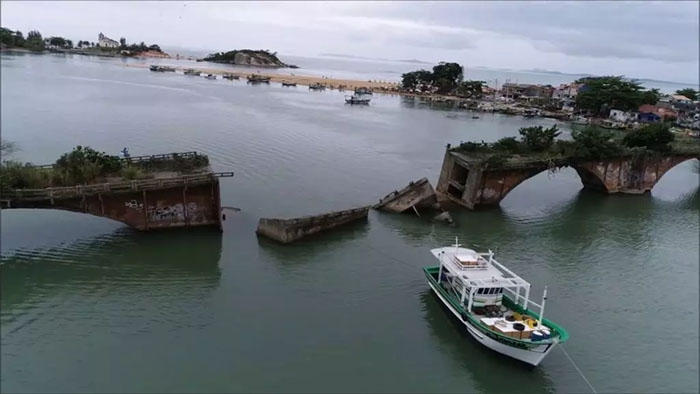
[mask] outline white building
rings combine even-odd
[[[624,123],[630,121],[636,120],[636,114],[633,112],[626,112],[621,110],[613,109],[611,110],[610,111],[609,118],[615,120],[615,121]]]
[[[576,98],[578,92],[579,86],[578,84],[561,84],[559,87],[555,88],[552,94],[552,99],[567,100],[572,100]]]
[[[113,48],[118,48],[120,45],[120,43],[105,36],[101,33],[99,33],[98,38],[98,43],[100,47]]]

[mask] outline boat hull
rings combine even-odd
[[[494,351],[513,358],[533,366],[537,366],[552,350],[556,346],[556,342],[544,344],[530,349],[524,349],[518,348],[504,344],[493,339],[484,334],[470,323],[468,319],[463,319],[461,313],[455,309],[443,295],[432,281],[428,280],[429,285],[442,302],[458,320],[462,322],[469,333],[472,337],[483,345]]]

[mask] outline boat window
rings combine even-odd
[[[483,294],[483,290],[484,290],[483,288],[480,288],[477,290],[477,294]]]

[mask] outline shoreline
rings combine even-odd
[[[302,75],[284,74],[257,72],[251,70],[257,67],[250,67],[251,71],[227,70],[192,67],[183,67],[179,66],[174,68],[178,71],[183,71],[187,69],[192,69],[206,74],[223,75],[230,74],[235,75],[241,78],[245,78],[252,74],[269,77],[271,82],[276,82],[280,83],[284,82],[295,83],[306,86],[312,85],[318,83],[326,85],[327,88],[334,89],[343,88],[348,90],[363,87],[371,89],[377,93],[402,94],[408,94],[403,92],[395,91],[392,89],[398,89],[400,85],[398,83],[386,82],[373,82],[347,79],[329,78],[317,76]],[[151,65],[143,64],[126,64],[125,67],[131,67],[148,69]]]
[[[204,68],[195,68],[176,66],[174,70],[182,72],[191,69],[206,74],[222,75],[231,74],[243,79],[252,74],[270,78],[270,82],[283,83],[294,83],[304,86],[316,84],[323,84],[329,89],[334,89],[342,91],[347,90],[351,91],[357,88],[367,88],[376,94],[396,95],[406,97],[411,97],[427,101],[438,103],[450,102],[458,105],[463,102],[492,103],[488,100],[478,100],[453,96],[414,93],[401,91],[399,83],[387,82],[367,82],[359,80],[342,79],[303,75],[291,75],[257,72],[251,72],[236,70],[227,70]],[[488,111],[471,108],[459,107],[463,109],[481,113],[497,112],[512,115],[521,115],[522,109],[513,107],[510,111],[498,111],[494,110]],[[545,111],[547,115],[539,116],[563,121],[570,121],[570,114],[558,113]],[[124,64],[125,67],[148,69],[151,65],[145,64]]]

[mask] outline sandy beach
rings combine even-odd
[[[366,81],[345,79],[327,78],[318,76],[292,75],[284,75],[272,73],[259,72],[257,69],[253,68],[249,71],[212,69],[206,68],[195,67],[191,69],[207,74],[211,73],[216,75],[231,74],[244,78],[252,74],[259,75],[270,78],[271,82],[282,82],[295,83],[306,86],[318,83],[323,84],[332,89],[336,89],[340,87],[351,90],[360,87],[365,87],[374,91],[400,94],[395,90],[399,88],[399,83],[373,81],[372,82]],[[142,64],[126,64],[125,67],[134,67],[147,69],[150,65]],[[188,68],[176,67],[176,70],[183,71]]]

